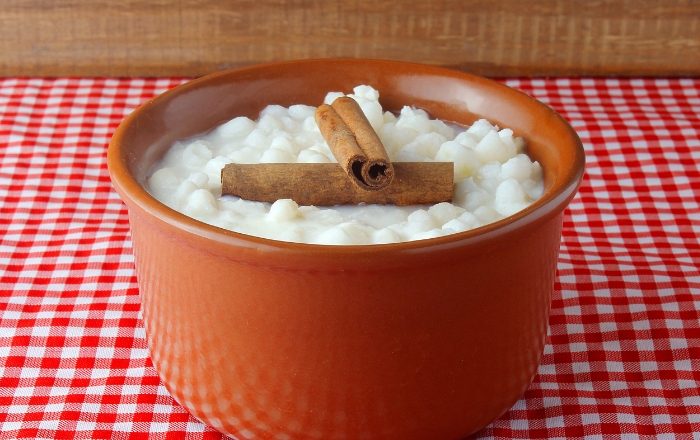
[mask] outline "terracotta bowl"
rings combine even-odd
[[[544,346],[564,208],[574,195],[583,173],[584,157],[579,137],[556,112],[522,93],[481,77],[435,67],[399,62],[345,59],[300,61],[263,65],[213,74],[184,84],[150,101],[131,114],[115,132],[107,158],[113,183],[128,207],[145,327],[153,363],[172,396],[196,417],[223,432],[242,439],[457,439],[477,431],[507,410],[522,395],[535,374]],[[543,165],[546,189],[543,197],[523,212],[475,230],[427,240],[388,245],[328,246],[280,242],[227,231],[186,217],[153,199],[142,187],[149,170],[175,140],[198,134],[240,114],[254,118],[266,104],[319,104],[328,90],[350,91],[357,84],[371,84],[380,91],[383,107],[397,111],[406,104],[426,109],[433,117],[466,124],[482,116],[527,138],[529,154]]]

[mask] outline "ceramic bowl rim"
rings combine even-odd
[[[107,163],[112,183],[128,206],[136,206],[146,214],[188,233],[225,246],[252,248],[260,251],[328,255],[347,255],[430,252],[442,249],[483,244],[560,212],[574,196],[583,177],[585,158],[581,140],[566,120],[548,106],[522,92],[492,80],[469,73],[442,67],[409,62],[354,58],[325,58],[287,61],[259,64],[216,72],[194,79],[170,89],[147,101],[133,111],[123,120],[115,131],[109,143]],[[496,88],[515,97],[519,96],[542,108],[566,128],[567,138],[561,139],[560,144],[572,149],[574,159],[560,180],[541,197],[523,210],[495,222],[470,230],[434,238],[397,243],[357,245],[328,245],[288,242],[253,236],[228,230],[196,220],[168,207],[150,195],[130,172],[122,151],[122,139],[127,131],[152,107],[163,101],[191,91],[223,76],[249,75],[257,71],[263,72],[281,68],[302,68],[310,63],[360,63],[373,66],[388,65],[394,68],[419,69],[434,75],[460,78],[470,83]]]

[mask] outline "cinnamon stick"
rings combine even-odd
[[[315,114],[317,123],[322,134],[338,162],[353,182],[359,187],[366,190],[375,190],[389,186],[394,176],[394,170],[384,147],[356,101],[348,97],[339,97],[330,106],[325,104],[318,107]]]
[[[361,169],[362,181],[372,188],[380,188],[390,184],[394,174],[392,165],[385,148],[375,131],[367,119],[358,103],[353,99],[347,96],[343,96],[336,99],[331,105],[354,135],[358,144],[367,158]]]
[[[394,164],[394,175],[392,185],[372,191],[365,190],[352,183],[343,169],[334,163],[275,163],[253,164],[227,164],[222,171],[222,195],[233,195],[249,200],[272,202],[281,199],[292,199],[300,205],[328,206],[333,205],[366,203],[371,204],[391,204],[398,205],[431,204],[446,201],[451,201],[453,193],[453,164],[449,162],[400,162]]]

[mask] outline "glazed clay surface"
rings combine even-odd
[[[239,438],[340,439],[457,439],[480,429],[511,406],[528,386],[537,368],[545,340],[549,302],[553,286],[563,210],[575,192],[583,173],[583,152],[577,136],[561,118],[545,106],[520,93],[491,81],[459,72],[409,63],[362,60],[318,60],[258,66],[211,75],[178,87],[138,109],[117,130],[110,146],[109,163],[113,183],[128,206],[146,331],[154,364],[171,395],[194,415],[218,429]],[[342,90],[358,83],[371,83],[380,90],[389,109],[409,104],[426,109],[432,116],[467,124],[479,116],[511,128],[528,141],[528,153],[544,167],[545,192],[541,199],[522,212],[482,228],[445,237],[399,244],[362,246],[324,246],[279,242],[230,232],[190,219],[155,201],[141,186],[148,170],[174,140],[198,134],[236,115],[254,116],[265,104],[319,103],[327,90]]]

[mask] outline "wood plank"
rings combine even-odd
[[[397,1],[376,0],[334,1],[271,0],[87,1],[5,0],[0,11],[0,75],[74,75],[193,76],[231,67],[278,60],[325,57],[364,57],[408,60],[451,66],[487,75],[700,75],[700,0],[561,0],[506,1],[476,0]]]

